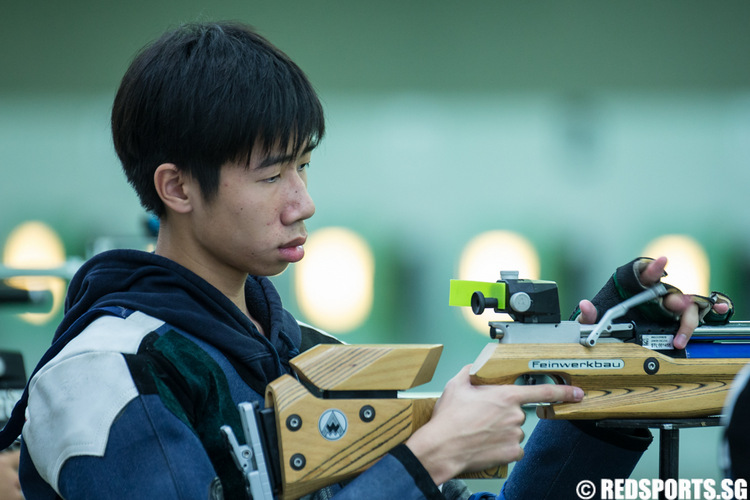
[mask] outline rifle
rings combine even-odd
[[[470,371],[473,384],[537,383],[542,380],[579,386],[585,391],[584,401],[540,406],[540,417],[571,419],[632,418],[674,418],[708,416],[720,413],[732,379],[750,357],[750,323],[737,322],[715,327],[702,326],[695,329],[688,352],[673,350],[672,341],[677,327],[613,322],[633,307],[667,293],[660,284],[608,310],[597,325],[583,325],[575,321],[561,321],[556,283],[548,281],[518,279],[516,275],[503,274],[497,283],[451,280],[450,305],[470,306],[476,315],[489,308],[510,314],[512,321],[490,321],[490,336],[494,339],[478,355]],[[267,385],[263,410],[258,404],[240,403],[239,408],[246,444],[240,445],[230,426],[221,427],[235,462],[245,476],[247,490],[255,500],[298,498],[325,486],[350,479],[365,470],[430,419],[436,398],[412,398],[399,393],[430,381],[442,350],[442,345],[348,345],[326,344],[315,347],[290,360],[298,379],[286,374]],[[507,475],[507,465],[463,477],[499,478]]]
[[[501,275],[501,281],[491,283],[454,281],[451,285],[451,304],[470,305],[475,314],[481,314],[487,306],[498,312],[507,312],[514,321],[489,321],[490,336],[499,341],[487,345],[476,359],[470,372],[473,384],[508,384],[520,379],[532,384],[541,379],[581,387],[586,394],[582,402],[541,406],[540,416],[551,419],[668,418],[704,417],[719,414],[732,381],[737,373],[750,359],[750,322],[730,322],[726,325],[697,327],[684,351],[673,349],[673,339],[678,327],[677,323],[639,325],[633,322],[614,322],[632,308],[666,294],[668,289],[659,284],[621,303],[607,311],[596,325],[582,325],[575,321],[560,321],[556,284],[548,281],[524,280]]]

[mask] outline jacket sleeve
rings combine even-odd
[[[143,352],[148,340],[158,341],[159,336],[154,332],[162,323],[142,315],[135,314],[126,319],[109,316],[96,320],[30,380],[27,417],[22,436],[24,450],[19,475],[28,498],[54,498],[56,494],[66,498],[158,498],[207,499],[213,489],[221,487],[217,479],[217,464],[212,461],[199,432],[190,423],[197,404],[190,405],[189,388],[181,392],[179,382],[166,387],[164,372],[149,371],[154,354]]]
[[[409,500],[446,500],[441,492],[418,460],[405,445],[399,445],[387,454],[371,467],[344,486],[339,485],[329,489],[329,492],[320,492],[304,498],[308,500],[321,500],[333,492],[333,500],[358,500],[364,498],[379,500],[389,500],[395,498]]]
[[[625,478],[629,477],[643,453],[652,441],[650,431],[641,429],[628,432],[615,429],[601,429],[593,421],[540,420],[524,447],[524,457],[513,468],[509,477],[505,482],[499,498],[503,500],[576,500],[581,498],[576,488],[581,481],[590,481],[599,486],[601,478]]]
[[[187,426],[166,409],[157,396],[143,396],[130,402],[109,429],[106,447],[102,455],[83,454],[70,456],[62,462],[55,478],[49,476],[42,478],[31,457],[22,464],[20,473],[24,492],[28,498],[46,498],[39,493],[51,495],[53,489],[65,499],[102,499],[161,498],[194,499],[221,498],[214,496],[221,487],[215,471],[200,442]],[[144,419],[153,423],[153,426],[143,426]]]

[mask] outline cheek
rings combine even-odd
[[[267,221],[266,222],[266,227],[272,227],[275,225],[275,221],[280,219],[278,218],[280,218],[278,213],[275,213],[273,217],[269,217]]]
[[[249,230],[254,230],[261,229],[266,233],[278,227],[281,216],[281,212],[273,207],[258,205],[249,206],[245,205],[236,209],[233,216],[238,227],[244,227]]]
[[[278,224],[281,219],[282,210],[275,206],[265,206],[263,207],[258,207],[257,214],[258,220],[262,220],[266,227],[272,227]]]
[[[228,187],[226,192],[232,194],[226,197],[229,202],[225,207],[224,214],[228,220],[227,222],[236,228],[244,228],[244,231],[253,231],[261,228],[266,231],[278,225],[282,215],[281,207],[278,201],[278,196],[272,196],[267,193],[255,191],[251,192],[238,192]],[[222,221],[216,221],[217,224],[222,224]]]

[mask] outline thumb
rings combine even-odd
[[[584,324],[595,324],[597,317],[597,312],[596,308],[591,301],[583,299],[579,303],[579,308],[581,313],[577,319],[579,323]]]

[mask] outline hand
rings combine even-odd
[[[17,451],[10,451],[8,452],[0,452],[0,499],[5,500],[23,500],[18,474],[19,460],[20,453]]]
[[[525,420],[525,413],[520,405],[541,402],[579,402],[583,397],[583,390],[577,387],[549,384],[531,386],[501,385],[473,386],[470,381],[468,365],[448,382],[442,395],[436,404],[430,421],[415,432],[406,443],[438,485],[464,472],[478,471],[519,460],[524,455],[520,444],[525,437],[521,427]]]
[[[664,307],[680,316],[680,325],[677,331],[673,342],[675,348],[682,349],[686,346],[693,332],[698,325],[700,320],[698,307],[693,301],[691,296],[680,293],[669,293],[663,300]],[[649,263],[647,267],[641,272],[640,281],[644,286],[649,287],[658,283],[663,276],[667,261],[667,257],[660,257]],[[592,324],[596,322],[597,312],[595,306],[589,300],[583,300],[578,304],[581,311],[579,322],[586,324]],[[728,311],[728,304],[717,303],[712,308],[718,313],[723,314]]]

